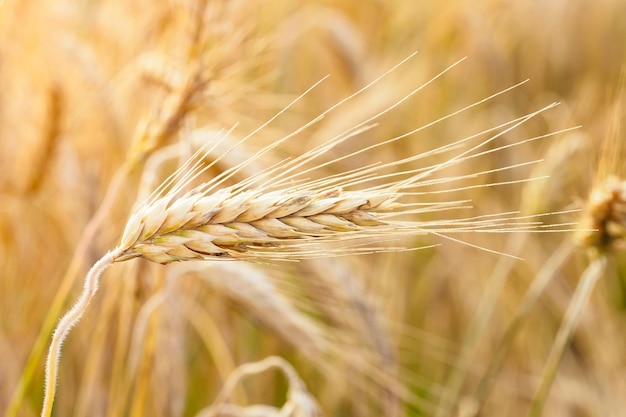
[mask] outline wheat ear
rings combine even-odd
[[[233,186],[220,188],[223,178],[204,183],[186,192],[181,191],[204,170],[200,166],[202,150],[189,161],[191,168],[185,166],[149,200],[137,209],[127,224],[114,262],[140,257],[162,264],[178,261],[205,259],[302,259],[329,255],[328,243],[361,241],[349,247],[332,250],[333,255],[399,250],[380,246],[363,246],[363,239],[397,236],[401,234],[446,234],[454,232],[492,232],[517,231],[538,226],[537,222],[526,222],[521,218],[494,217],[470,218],[429,222],[392,220],[396,217],[466,207],[463,201],[436,203],[405,204],[398,201],[401,197],[416,194],[415,189],[475,177],[489,173],[517,167],[513,166],[456,177],[431,180],[425,180],[435,172],[481,154],[471,153],[504,133],[500,132],[470,149],[434,167],[376,175],[374,167],[365,167],[345,174],[324,179],[303,181],[301,172],[296,175],[290,173],[346,139],[335,140],[280,167],[273,167]],[[543,111],[543,109],[519,119],[503,131],[508,132]],[[390,182],[354,190],[343,190],[368,182],[379,181],[391,177]],[[375,168],[400,166],[405,160]],[[163,189],[172,183],[172,189],[164,193]]]

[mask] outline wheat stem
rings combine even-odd
[[[593,261],[584,272],[574,294],[573,298],[566,312],[561,326],[558,332],[543,371],[540,385],[537,391],[530,410],[529,417],[538,417],[542,415],[543,409],[553,383],[563,353],[578,322],[580,315],[590,296],[594,288],[597,281],[602,275],[605,269],[607,261],[606,256],[602,255]]]
[[[59,322],[53,334],[52,341],[49,349],[46,363],[44,399],[41,417],[50,417],[55,394],[58,366],[62,345],[70,330],[80,319],[86,310],[91,300],[97,291],[100,276],[107,268],[113,264],[113,261],[116,256],[116,252],[109,252],[98,261],[93,266],[86,276],[82,293],[76,303],[63,317]]]
[[[513,341],[524,324],[529,315],[547,286],[555,275],[557,270],[563,265],[570,256],[574,248],[569,241],[565,241],[553,254],[542,267],[519,306],[515,315],[499,342],[492,359],[489,364],[487,370],[481,378],[474,397],[479,411],[481,410],[492,389],[497,374],[500,370],[508,354]]]

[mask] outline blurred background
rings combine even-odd
[[[393,161],[441,146],[537,110],[555,101],[562,103],[502,137],[500,146],[579,125],[583,127],[466,162],[445,174],[457,175],[541,159],[540,163],[473,181],[491,183],[550,175],[548,180],[456,191],[450,199],[473,199],[473,215],[520,210],[525,215],[582,208],[599,175],[624,173],[619,163],[608,166],[600,154],[606,139],[610,154],[619,154],[623,139],[619,134],[621,78],[626,55],[626,3],[618,0],[436,1],[341,1],[93,0],[87,1],[5,0],[0,3],[0,391],[0,415],[39,416],[43,392],[44,359],[53,325],[79,294],[82,276],[97,259],[117,244],[130,211],[190,154],[194,146],[237,124],[224,146],[228,147],[264,123],[298,95],[329,73],[330,77],[270,125],[224,158],[207,174],[212,175],[237,164],[362,87],[415,51],[419,53],[390,75],[258,163],[264,166],[312,147],[388,107],[463,57],[464,61],[378,120],[377,126],[328,155],[330,159],[419,127],[527,79],[525,84],[482,105],[360,159],[341,162],[316,174],[330,175],[380,160]],[[141,416],[270,415],[239,409],[240,414],[212,414],[208,408],[236,366],[277,354],[290,362],[326,416],[527,416],[559,326],[589,259],[589,249],[577,243],[573,232],[454,236],[466,242],[520,257],[521,261],[428,235],[406,246],[444,244],[427,250],[281,264],[193,263],[163,266],[136,259],[114,266],[104,276],[99,294],[64,345],[55,408],[56,416]],[[547,416],[622,416],[626,408],[625,339],[626,294],[624,261],[617,252],[606,255],[610,261],[563,356],[543,413]],[[272,371],[252,376],[233,393],[232,403],[282,405],[291,381]],[[551,279],[520,327],[510,328],[532,283],[544,275]],[[578,214],[549,216],[547,223],[576,222]],[[253,175],[258,167],[250,166],[241,175]]]

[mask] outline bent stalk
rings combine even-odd
[[[93,266],[86,276],[82,293],[76,303],[62,318],[54,331],[46,362],[44,399],[41,417],[50,417],[55,395],[58,366],[62,345],[72,327],[76,325],[86,310],[91,300],[97,291],[101,274],[112,264],[116,256],[116,252],[109,252],[98,261]]]

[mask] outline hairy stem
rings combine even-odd
[[[63,342],[71,329],[80,319],[86,310],[91,300],[97,291],[100,276],[113,262],[117,253],[115,252],[109,252],[98,261],[93,266],[87,274],[85,278],[83,290],[76,303],[63,317],[59,322],[53,334],[47,357],[45,375],[46,373],[44,399],[41,417],[50,417],[55,394],[58,366]]]

